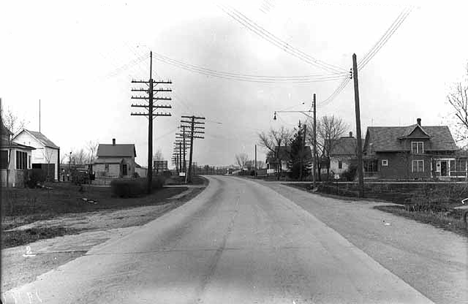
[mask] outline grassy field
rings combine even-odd
[[[162,188],[149,195],[136,198],[121,198],[112,196],[110,187],[99,187],[87,185],[80,192],[80,187],[69,183],[53,183],[45,185],[48,187],[41,189],[15,188],[4,188],[1,193],[2,205],[2,217],[1,226],[2,232],[1,247],[5,248],[29,243],[37,240],[70,234],[79,232],[59,227],[41,228],[35,228],[23,230],[7,231],[16,227],[42,220],[52,219],[61,215],[75,213],[85,213],[104,210],[114,210],[137,207],[166,204],[170,198],[185,191],[187,187],[167,188]]]
[[[453,208],[461,205],[461,199],[468,197],[468,185],[444,183],[436,184],[422,184],[408,183],[406,184],[367,184],[365,191],[365,200],[374,200],[391,202],[403,206],[377,206],[376,209],[391,213],[451,231],[464,236],[468,236],[468,228],[463,219],[463,215],[464,211]],[[328,184],[318,186],[318,194],[341,199],[349,199],[356,200],[358,195],[357,186],[350,184]],[[305,191],[311,190],[311,184],[297,183],[299,184],[286,184]]]

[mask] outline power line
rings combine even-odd
[[[324,70],[335,73],[342,73],[343,69],[339,67],[329,64],[314,58],[299,50],[295,48],[288,43],[282,40],[271,33],[235,9],[227,5],[218,5],[219,8],[232,18],[244,26],[251,31],[272,44],[278,47],[285,52],[286,52],[301,60],[313,65]]]
[[[401,12],[397,18],[378,41],[364,57],[358,66],[358,69],[361,70],[380,50],[397,30],[406,19],[412,11],[413,8],[407,8]]]
[[[378,41],[374,45],[363,58],[358,66],[358,70],[363,69],[368,63],[380,50],[397,30],[406,19],[412,11],[413,9],[411,6],[411,8],[403,10],[394,21]],[[349,83],[351,78],[347,76],[347,77],[343,79],[341,83],[329,97],[320,103],[321,106],[331,103],[344,89]]]
[[[344,73],[338,74],[323,74],[296,76],[270,76],[246,74],[239,74],[214,70],[179,61],[160,54],[155,54],[155,59],[160,61],[188,71],[212,77],[248,82],[261,83],[303,83],[320,82],[336,80],[342,77]]]

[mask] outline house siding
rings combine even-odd
[[[25,145],[31,146],[37,149],[32,151],[31,160],[32,164],[39,165],[44,168],[49,167],[46,165],[53,165],[54,169],[53,178],[55,181],[59,181],[59,172],[60,168],[59,159],[59,149],[49,147],[45,146],[35,138],[28,133],[24,131],[14,138],[14,142]]]

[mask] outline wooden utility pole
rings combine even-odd
[[[303,136],[301,146],[300,166],[300,180],[303,180],[303,162],[305,145],[306,131],[306,123],[304,123],[303,126]]]
[[[206,124],[203,122],[197,120],[204,120],[205,118],[206,117],[186,116],[182,116],[182,118],[188,119],[190,120],[181,120],[182,123],[187,123],[189,124],[190,132],[190,145],[189,166],[188,173],[186,176],[186,180],[189,184],[190,183],[192,182],[193,162],[193,142],[195,138],[201,139],[205,138],[197,134],[204,134],[204,131],[199,131],[206,129],[203,127],[197,125]]]
[[[135,107],[144,108],[147,110],[147,113],[131,113],[132,116],[147,116],[149,121],[148,126],[148,163],[147,186],[147,190],[149,195],[151,192],[152,178],[153,168],[152,164],[153,140],[153,119],[158,116],[171,116],[171,113],[159,112],[154,112],[155,109],[164,108],[173,108],[169,105],[155,105],[154,102],[156,100],[163,100],[168,101],[172,99],[169,97],[154,97],[155,93],[160,92],[172,92],[172,89],[154,89],[154,86],[160,84],[172,84],[172,81],[154,81],[152,77],[152,52],[150,52],[150,76],[149,81],[136,80],[132,80],[132,83],[144,84],[148,85],[149,89],[132,89],[133,92],[139,92],[146,93],[148,96],[132,96],[131,99],[144,100],[148,102],[145,104],[132,104],[131,107]]]
[[[317,138],[316,123],[316,95],[314,92],[313,97],[313,188],[317,187],[316,186],[316,176],[317,158],[317,141],[316,136]]]
[[[257,168],[258,170],[257,165],[257,145],[255,145],[255,177],[257,174]]]
[[[364,187],[363,168],[362,145],[361,129],[360,112],[359,90],[358,83],[358,76],[357,59],[356,54],[352,54],[353,66],[353,75],[354,85],[355,105],[356,125],[357,141],[358,171],[359,193],[359,197],[364,197]]]

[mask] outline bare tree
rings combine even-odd
[[[242,169],[243,168],[246,166],[247,166],[248,162],[249,162],[248,155],[244,153],[240,153],[235,155],[237,165]]]
[[[163,161],[165,160],[162,152],[159,148],[154,154],[153,156],[153,160],[156,161]]]
[[[98,147],[99,145],[97,141],[88,141],[86,145],[88,160],[86,161],[90,164],[93,164],[97,157],[97,153]]]
[[[87,164],[89,159],[88,153],[82,148],[80,149],[72,152],[70,161],[71,163],[80,165]]]
[[[277,130],[272,128],[267,132],[263,132],[259,133],[259,146],[263,147],[269,151],[276,159],[278,165],[277,176],[278,180],[280,177],[282,165],[282,160],[284,156],[280,151],[280,146],[286,146],[292,137],[293,135],[293,131],[289,130],[283,126]]]
[[[326,163],[327,175],[329,174],[330,166],[330,154],[336,146],[338,140],[344,133],[349,127],[341,118],[336,117],[333,115],[331,116],[324,116],[319,119],[317,123],[317,150],[320,151],[321,156],[326,159]],[[308,136],[308,141],[313,143],[313,135],[311,131]],[[320,161],[318,162],[319,172],[320,172],[321,167]],[[313,127],[311,125],[311,130]]]
[[[457,136],[459,141],[463,141],[468,140],[468,63],[466,69],[466,74],[461,82],[455,83],[454,87],[447,97],[448,100],[455,112],[455,116],[457,117],[457,127],[458,125]]]
[[[43,149],[42,147],[42,154],[47,163],[47,169],[46,180],[49,181],[50,181],[50,164],[52,160],[53,155],[53,151],[52,150],[47,148],[48,147],[44,147]]]
[[[3,107],[0,106],[0,114],[2,121],[3,125],[6,129],[4,131],[2,127],[2,132],[8,132],[6,134],[2,134],[2,146],[5,139],[7,148],[7,157],[6,182],[6,186],[9,187],[10,167],[13,139],[15,134],[19,133],[19,131],[23,129],[25,124],[24,120],[20,120],[9,108],[6,112],[3,111]]]

